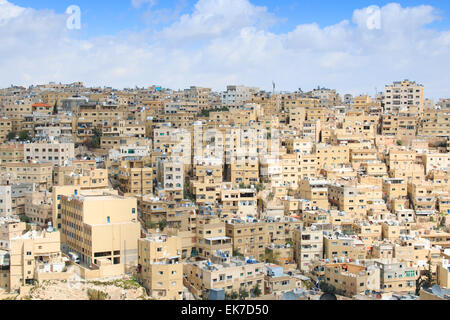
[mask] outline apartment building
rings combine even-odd
[[[260,260],[264,260],[266,246],[269,242],[269,238],[265,228],[265,222],[252,219],[248,220],[232,219],[226,222],[226,235],[232,239],[233,247],[233,252],[254,258]]]
[[[80,186],[81,189],[103,189],[109,187],[108,180],[108,171],[105,169],[97,169],[91,168],[90,170],[83,169],[76,171],[79,173],[72,172],[69,174],[64,176],[64,185],[69,185]]]
[[[338,145],[336,146],[324,144],[317,144],[314,151],[317,156],[318,168],[333,167],[344,164],[350,164],[350,147],[346,145]]]
[[[30,192],[25,194],[25,215],[29,218],[30,222],[44,228],[52,225],[52,207],[53,209],[52,202],[51,194],[47,191],[41,191],[39,192]]]
[[[368,290],[373,291],[378,291],[380,288],[380,270],[375,266],[366,266],[350,263],[337,263],[335,264],[327,264],[325,267],[325,277],[324,281],[329,284],[334,286],[337,290],[345,296],[350,297],[363,293]]]
[[[195,249],[193,249],[195,255],[206,258],[212,257],[216,251],[220,251],[232,257],[233,251],[233,243],[231,237],[227,236],[226,229],[226,223],[215,217],[204,217],[198,216],[196,226],[196,238]]]
[[[309,271],[314,261],[323,258],[323,231],[319,230],[314,227],[306,227],[304,228],[298,228],[293,231],[293,239],[294,257],[299,269],[303,271]]]
[[[374,265],[380,269],[380,287],[383,292],[402,293],[407,293],[411,292],[414,293],[416,288],[416,280],[418,276],[417,271],[415,265],[411,262],[400,262],[394,259],[392,260],[385,260],[381,259],[374,261]]]
[[[149,164],[142,160],[121,160],[119,167],[118,182],[120,190],[125,194],[128,195],[140,196],[144,195],[153,194],[153,181],[154,177],[153,172],[153,167]]]
[[[210,257],[210,260],[204,260],[183,264],[183,270],[185,279],[185,285],[197,296],[201,296],[213,289],[223,289],[226,293],[237,292],[244,290],[248,292],[256,287],[263,292],[264,288],[264,263],[254,260],[247,260],[242,257],[232,257],[219,251],[218,253]]]
[[[167,195],[168,198],[171,199],[179,200],[183,199],[184,183],[184,168],[182,163],[178,162],[173,162],[166,158],[159,158],[157,165],[157,175],[158,183],[160,183],[162,188]]]
[[[191,194],[194,195],[197,203],[202,204],[220,201],[221,191],[221,187],[223,179],[223,166],[205,166],[197,165],[194,169],[194,175],[198,180],[191,180],[189,186]]]
[[[222,208],[221,216],[225,218],[231,217],[235,216],[243,218],[250,217],[257,217],[258,213],[257,204],[257,193],[256,189],[252,188],[243,188],[233,187],[231,183],[223,183],[221,189],[221,193],[220,204]]]
[[[422,120],[421,125],[418,132],[421,136],[446,137],[450,137],[450,120],[449,122],[450,114],[450,108],[444,108],[440,109],[431,109],[425,110],[423,116]]]
[[[53,166],[50,162],[40,162],[33,161],[29,162],[13,162],[0,165],[2,180],[6,184],[29,183],[34,183],[37,189],[42,190],[47,190],[53,186],[52,178]]]
[[[384,111],[388,113],[410,112],[414,113],[418,116],[422,116],[423,111],[424,99],[424,86],[408,80],[401,81],[395,82],[391,85],[386,85],[385,90],[384,107]]]
[[[31,143],[24,145],[24,160],[29,161],[33,160],[38,161],[49,162],[55,165],[62,166],[67,163],[74,158],[74,143]]]
[[[137,202],[135,198],[125,198],[111,192],[105,192],[101,194],[75,190],[73,195],[60,195],[61,215],[61,242],[65,251],[79,253],[81,263],[92,269],[104,266],[113,270],[113,274],[120,275],[126,271],[126,267],[135,265],[138,260],[138,240],[140,236],[140,225],[137,219]]]
[[[367,256],[367,249],[365,244],[355,236],[346,236],[342,234],[328,234],[324,236],[323,242],[324,244],[324,258],[332,260],[336,259],[337,260],[345,260],[350,259],[355,261],[365,259]]]
[[[22,144],[0,144],[0,164],[8,163],[13,162],[18,162],[23,161],[24,157],[24,145]]]
[[[230,85],[232,86],[227,86],[227,90],[222,93],[222,105],[232,107],[238,107],[242,105],[251,100],[251,96],[256,93],[259,92],[259,88],[254,88],[242,86]]]
[[[189,230],[193,225],[192,221],[195,217],[196,208],[195,204],[188,200],[177,201],[173,200],[163,200],[149,196],[141,198],[138,202],[142,220],[146,225],[148,227],[157,226],[163,223],[166,224],[166,228],[174,228],[178,230],[185,231]]]
[[[437,283],[443,288],[450,288],[450,261],[447,259],[443,259],[438,263],[437,268]]]
[[[308,200],[312,202],[313,206],[327,210],[329,209],[328,194],[328,182],[325,180],[320,180],[308,178],[300,181],[299,190],[300,198]]]
[[[408,190],[408,196],[410,200],[413,209],[417,211],[420,210],[436,210],[436,200],[433,183],[421,181],[423,182],[409,182],[407,186]]]
[[[450,152],[446,153],[438,154],[435,153],[427,154],[422,155],[422,159],[425,167],[425,172],[427,175],[433,170],[447,171],[448,173],[450,170]]]
[[[46,267],[53,268],[55,272],[59,271],[58,274],[53,274],[53,279],[58,279],[58,275],[64,280],[63,269],[65,265],[62,261],[62,257],[60,247],[60,233],[52,230],[48,230],[38,231],[34,230],[26,231],[26,224],[14,219],[10,219],[1,221],[0,226],[0,256],[3,256],[3,263],[0,271],[1,277],[0,281],[2,288],[9,292],[18,292],[22,286],[29,285],[33,285],[39,278],[39,274],[45,271]]]
[[[0,116],[0,142],[3,142],[7,140],[7,137],[10,132],[12,132],[12,123],[10,119],[6,118],[1,118]]]
[[[11,198],[12,214],[17,216],[24,215],[25,213],[25,197],[27,193],[35,192],[36,188],[34,183],[21,183],[19,184],[15,184],[11,185]]]
[[[147,290],[150,296],[156,299],[167,300],[182,300],[184,295],[183,290],[183,264],[180,263],[181,256],[182,240],[178,237],[169,236],[161,234],[152,234],[144,238],[138,240],[138,276],[143,285]]]
[[[0,216],[8,216],[13,215],[12,199],[12,195],[11,186],[0,186]]]

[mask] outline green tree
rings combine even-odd
[[[225,295],[225,299],[228,300],[236,300],[239,296],[238,292],[234,291],[229,292],[231,293],[226,293]]]
[[[264,190],[265,188],[263,183],[258,183],[255,188],[256,188],[257,192],[260,192]]]
[[[57,103],[56,101],[53,108],[53,115],[57,115],[58,114]]]
[[[323,281],[319,283],[319,287],[320,289],[323,293],[336,294],[337,291],[335,287],[334,286]]]
[[[164,219],[160,221],[158,225],[160,230],[163,231],[164,231],[165,227],[166,229],[167,224],[167,220]]]
[[[264,258],[266,263],[277,264],[281,264],[279,263],[280,253],[278,252],[273,251],[275,250],[271,250],[267,248],[266,248]]]
[[[13,131],[12,131],[8,133],[7,136],[7,140],[9,141],[15,139],[17,135],[17,132]]]
[[[234,249],[233,252],[233,256],[239,257],[238,256],[244,257],[242,256],[244,256],[240,251],[239,249]]]
[[[30,223],[30,219],[29,217],[25,215],[21,215],[20,218],[20,220],[21,222]]]
[[[254,297],[260,297],[262,294],[262,292],[258,285],[254,285],[256,286],[251,290],[251,294],[252,293]]]
[[[21,141],[29,141],[31,139],[29,135],[29,132],[24,130],[24,131],[19,132],[19,135],[18,140]]]
[[[243,288],[240,288],[239,293],[239,299],[243,300],[249,297],[249,293]]]

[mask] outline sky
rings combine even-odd
[[[337,89],[342,94],[373,94],[384,89],[386,84],[405,79],[417,81],[425,86],[425,97],[436,99],[450,96],[450,2],[433,0],[383,1],[346,0],[342,1],[320,0],[271,0],[119,0],[109,1],[95,0],[0,0],[0,86],[41,84],[52,81],[66,83],[81,81],[90,86],[135,87],[147,87],[155,84],[174,89],[182,89],[193,85],[222,90],[229,84],[255,86],[269,91],[274,80],[278,90],[291,91],[299,89],[310,90],[318,86]],[[79,16],[76,11],[67,12],[68,7],[76,5],[79,9]]]

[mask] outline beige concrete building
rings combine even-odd
[[[383,292],[404,293],[415,292],[416,286],[417,273],[416,268],[412,262],[400,262],[396,260],[385,260],[381,259],[375,261],[374,264],[379,267],[380,271],[380,287]]]
[[[227,293],[235,292],[239,293],[240,289],[248,292],[256,286],[263,292],[264,288],[264,264],[255,260],[248,261],[241,257],[231,257],[220,253],[210,257],[210,260],[206,260],[183,264],[183,268],[185,280],[185,284],[195,295],[200,296],[208,292],[212,289],[223,289]]]
[[[378,291],[380,288],[380,269],[374,266],[367,266],[369,267],[351,263],[340,263],[336,264],[327,264],[325,267],[325,282],[332,285],[344,295],[348,297],[352,297],[356,295],[364,293],[367,290],[374,291],[372,290]]]
[[[301,228],[295,229],[293,234],[294,252],[294,257],[299,269],[303,271],[308,271],[312,265],[313,260],[323,259],[323,232],[314,228],[313,226],[309,228]]]
[[[24,285],[32,285],[46,274],[52,271],[52,275],[51,279],[66,279],[67,274],[64,269],[65,263],[63,262],[60,247],[60,236],[59,232],[51,231],[39,231],[33,230],[26,232],[26,228],[25,223],[11,220],[0,223],[0,258],[3,262],[0,272],[0,284],[3,289],[9,292],[18,292]]]
[[[138,243],[139,257],[138,273],[139,277],[150,296],[156,299],[167,300],[183,300],[183,264],[180,263],[182,244],[182,239],[179,237],[170,237],[166,235],[156,234],[152,234],[143,239],[139,239]]]
[[[1,179],[5,184],[26,183],[34,183],[37,187],[37,189],[43,190],[47,190],[53,186],[52,175],[53,167],[51,163],[47,162],[32,162],[13,162],[0,165],[1,175]]]
[[[220,251],[231,256],[233,252],[233,247],[232,238],[226,235],[226,223],[222,221],[216,217],[201,217],[199,216],[197,220],[196,227],[196,238],[195,249],[194,251],[198,256],[208,258],[212,257],[216,251]]]
[[[395,82],[391,85],[387,85],[385,88],[384,111],[388,113],[393,113],[393,114],[406,111],[408,112],[415,113],[416,115],[421,117],[423,112],[424,98],[424,89],[423,85],[417,84],[414,82],[407,80]]]
[[[0,164],[12,162],[19,162],[23,160],[24,158],[24,145],[22,144],[0,144]]]
[[[31,143],[24,145],[24,160],[29,161],[33,160],[38,161],[49,162],[55,165],[61,166],[66,164],[74,158],[74,143]]]
[[[226,235],[232,239],[233,247],[233,251],[242,254],[242,255],[252,257],[259,260],[264,260],[266,246],[269,242],[269,238],[266,232],[264,222],[255,220],[248,221],[237,219],[232,219],[226,222]]]
[[[0,186],[0,216],[9,216],[13,214],[12,203],[12,197],[11,186]]]
[[[105,192],[101,194],[81,191],[69,196],[65,195],[60,195],[61,215],[61,236],[63,248],[69,252],[79,253],[81,263],[92,269],[104,266],[115,266],[118,275],[124,273],[128,268],[136,265],[138,260],[137,248],[140,235],[140,225],[137,219],[137,202],[135,198],[125,198],[109,192]]]
[[[153,194],[153,168],[143,160],[126,160],[120,162],[118,180],[120,190],[126,195],[141,196],[146,195]]]
[[[307,178],[300,181],[299,192],[301,198],[311,201],[313,206],[324,209],[328,210],[329,206],[328,197],[328,182],[325,180],[320,180]]]

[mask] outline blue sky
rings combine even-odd
[[[293,0],[251,0],[253,4],[266,7],[280,18],[279,22],[270,28],[271,32],[279,33],[288,32],[295,28],[298,24],[317,23],[322,27],[338,23],[343,20],[351,20],[352,13],[355,8],[363,8],[372,5],[382,6],[391,2],[395,2],[405,6],[414,6],[424,4],[431,5],[440,10],[442,20],[431,24],[430,27],[435,27],[440,30],[450,28],[450,22],[449,15],[450,11],[450,1],[444,0],[410,0],[406,1],[346,0],[341,1],[331,0]],[[85,27],[81,33],[84,37],[116,34],[122,31],[137,31],[148,28],[159,29],[167,24],[161,23],[156,25],[145,23],[143,15],[148,5],[144,4],[139,8],[133,7],[130,0],[22,0],[15,0],[14,3],[23,7],[29,7],[37,9],[50,9],[58,13],[64,13],[67,7],[74,4],[79,6],[82,11],[82,22]],[[196,0],[155,0],[156,4],[151,8],[156,10],[161,9],[174,10],[178,6],[183,9],[179,13],[192,13]]]
[[[373,94],[376,88],[381,91],[386,84],[409,78],[425,85],[425,97],[436,99],[450,96],[450,1],[424,0],[395,1],[359,0],[336,1],[328,0],[300,1],[286,0],[275,1],[263,0],[116,0],[112,1],[72,0],[0,0],[0,71],[0,88],[11,84],[27,85],[52,81],[68,83],[78,81],[94,86],[112,86],[116,88],[157,85],[177,89],[197,85],[222,90],[229,84],[255,86],[269,91],[274,80],[280,90],[312,89],[319,85],[336,89],[343,94]],[[65,12],[70,5],[78,5],[81,10],[81,30],[71,30],[66,27],[68,16]]]

